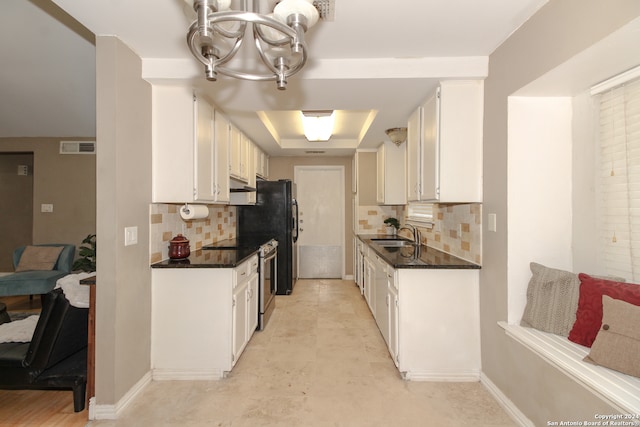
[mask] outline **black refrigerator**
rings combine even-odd
[[[256,185],[257,191],[255,205],[237,206],[237,238],[255,239],[259,238],[265,240],[272,238],[278,240],[277,281],[277,295],[289,295],[293,290],[297,277],[297,261],[296,244],[298,237],[298,207],[295,197],[295,184],[290,180],[280,180],[276,181],[257,181]]]

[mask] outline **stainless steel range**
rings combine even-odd
[[[277,260],[277,252],[278,243],[275,239],[271,239],[266,243],[261,245],[259,251],[259,330],[263,330],[275,308],[275,298],[278,287]]]

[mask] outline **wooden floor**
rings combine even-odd
[[[8,390],[0,390],[0,427],[11,426],[85,426],[88,421],[88,409],[78,413],[73,412],[73,398],[72,391]],[[35,295],[31,300],[27,295],[18,297],[1,297],[0,302],[6,303],[8,312],[22,312],[37,313],[41,310],[40,297]]]

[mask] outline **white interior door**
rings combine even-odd
[[[299,206],[299,222],[300,232],[297,244],[298,256],[298,273],[300,278],[343,278],[344,272],[344,168],[340,166],[295,166],[295,181],[297,188],[297,198]]]

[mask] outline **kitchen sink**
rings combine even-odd
[[[409,240],[403,239],[379,239],[375,238],[370,240],[373,240],[371,241],[381,246],[386,247],[396,247],[415,246],[414,242]]]

